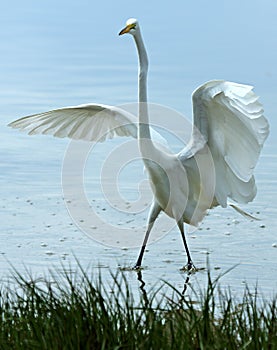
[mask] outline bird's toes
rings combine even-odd
[[[132,269],[133,270],[137,272],[141,271],[143,269],[141,265],[139,265],[137,264],[133,266]]]
[[[193,261],[189,261],[185,266],[180,269],[181,271],[186,272],[193,273],[198,271],[200,269],[197,269],[193,263],[191,262]]]

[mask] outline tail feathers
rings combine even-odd
[[[260,221],[260,219],[251,215],[232,203],[229,203],[229,207],[230,206],[234,209],[240,214],[244,217],[248,219]]]

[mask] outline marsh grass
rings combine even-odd
[[[218,285],[218,279],[212,281],[209,271],[207,287],[199,293],[192,291],[191,296],[184,295],[170,285],[165,296],[157,289],[147,292],[141,283],[141,298],[136,302],[128,286],[127,275],[120,271],[115,275],[111,274],[110,285],[104,284],[100,276],[95,280],[80,266],[74,273],[64,269],[58,273],[51,273],[49,278],[35,279],[30,274],[25,277],[15,272],[11,286],[2,288],[0,296],[0,349],[197,349],[277,349],[276,298],[269,301],[257,301],[257,293],[252,294],[247,287],[239,303],[232,297],[230,291],[222,292]]]

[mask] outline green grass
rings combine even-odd
[[[277,349],[276,299],[261,302],[246,288],[240,302],[234,300],[229,291],[223,293],[218,287],[218,279],[212,281],[209,271],[207,287],[200,293],[190,293],[193,297],[185,297],[171,286],[164,297],[157,289],[147,294],[142,286],[140,301],[135,301],[127,282],[126,273],[118,272],[115,276],[111,274],[111,285],[104,287],[100,277],[95,281],[80,267],[75,273],[63,271],[52,275],[48,278],[34,280],[29,274],[26,278],[16,273],[10,287],[3,287],[0,296],[0,349],[145,349]]]

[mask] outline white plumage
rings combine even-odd
[[[11,127],[27,131],[31,134],[49,134],[59,137],[66,137],[88,141],[100,142],[116,136],[130,136],[138,139],[140,151],[149,176],[154,198],[149,214],[147,231],[135,268],[140,268],[145,248],[150,232],[157,217],[161,211],[175,219],[181,232],[188,259],[188,269],[193,266],[183,229],[183,222],[197,226],[210,208],[219,205],[226,207],[229,198],[239,203],[248,203],[256,196],[256,188],[253,173],[261,150],[269,132],[269,126],[257,97],[250,86],[223,81],[209,81],[193,92],[193,127],[191,140],[185,148],[177,154],[172,154],[167,148],[167,143],[161,135],[149,127],[147,100],[147,81],[148,59],[137,20],[131,18],[119,35],[130,33],[134,37],[139,57],[139,118],[117,107],[93,104],[62,108],[43,113],[21,118],[9,124]],[[247,215],[235,205],[231,205],[241,213]]]
[[[57,109],[42,113],[36,114],[21,118],[9,124],[9,126],[28,132],[29,135],[42,134],[52,135],[56,137],[63,138],[67,137],[73,139],[94,142],[103,142],[107,139],[113,138],[117,136],[130,136],[136,138],[138,137],[138,121],[136,117],[122,108],[101,104],[82,104],[84,105],[73,106]],[[151,128],[151,133],[156,141],[167,146],[166,140],[161,135]]]
[[[187,158],[194,156],[206,143],[213,157],[216,175],[216,180],[215,197],[217,201],[222,207],[226,207],[228,197],[239,203],[247,203],[255,198],[256,192],[255,179],[254,181],[253,172],[259,157],[260,152],[269,132],[269,127],[266,119],[263,115],[263,109],[257,97],[250,86],[223,81],[211,81],[201,86],[195,90],[192,97],[193,101],[194,131],[189,145],[178,154],[184,165]]]

